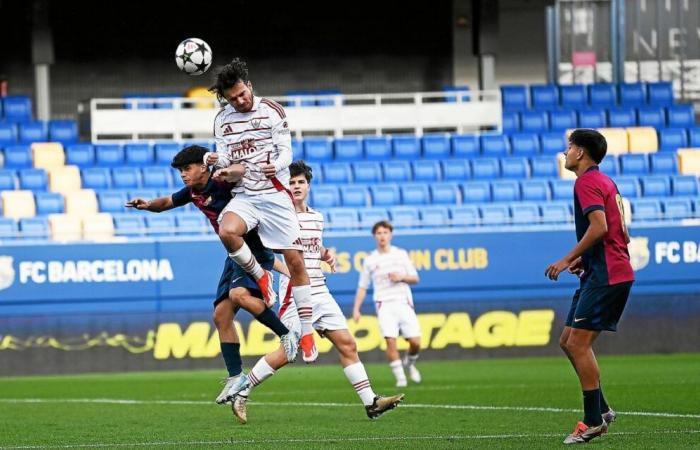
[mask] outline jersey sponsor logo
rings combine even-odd
[[[229,144],[229,149],[231,158],[235,160],[243,158],[257,151],[255,144],[255,139],[247,139],[241,140],[237,142]]]
[[[14,283],[15,277],[15,271],[13,265],[13,257],[9,256],[0,256],[0,290],[3,290],[9,287]]]
[[[634,271],[638,271],[644,269],[648,264],[650,260],[650,253],[648,244],[650,240],[646,237],[631,237],[628,245],[628,249],[630,256],[630,262]]]
[[[107,259],[103,260],[32,261],[20,261],[19,266],[19,283],[24,284],[32,284],[88,283],[111,283],[149,281],[171,281],[175,278],[169,259],[142,259],[121,260]]]
[[[317,237],[312,238],[302,238],[301,240],[304,252],[309,253],[319,253],[321,248],[321,239]]]

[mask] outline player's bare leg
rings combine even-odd
[[[219,228],[219,236],[228,253],[229,257],[255,279],[264,297],[265,302],[268,306],[272,306],[276,300],[276,295],[273,284],[272,274],[264,269],[260,265],[252,254],[250,249],[243,239],[243,235],[248,231],[247,226],[243,219],[233,212],[226,212],[223,216]]]
[[[213,320],[217,329],[220,342],[221,352],[225,362],[229,376],[224,381],[224,386],[221,392],[216,399],[216,403],[223,404],[231,399],[231,391],[240,390],[240,386],[245,386],[247,379],[242,373],[242,362],[240,354],[240,343],[233,322],[235,308],[230,299],[225,299],[216,305],[213,316]]]
[[[378,418],[383,413],[396,407],[404,398],[403,394],[396,395],[387,397],[377,396],[372,389],[371,384],[364,367],[358,355],[355,340],[347,329],[327,331],[324,334],[333,344],[338,352],[341,365],[348,380],[355,390],[363,403],[368,417],[372,419]]]
[[[401,361],[397,346],[396,338],[389,337],[385,337],[387,347],[386,352],[387,358],[392,371],[396,379],[396,387],[407,387],[407,381],[402,361]]]
[[[310,282],[306,269],[302,251],[291,249],[287,249],[282,251],[291,276],[292,293],[301,324],[301,346],[303,354],[303,360],[308,363],[315,361],[319,355],[314,342],[312,322],[312,315],[313,311]]]
[[[404,368],[407,371],[410,378],[413,382],[418,383],[422,382],[422,377],[419,371],[416,367],[416,363],[419,357],[419,353],[421,348],[421,337],[412,337],[407,339],[409,346],[408,351],[403,361]]]

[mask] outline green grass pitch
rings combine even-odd
[[[574,374],[564,356],[557,358],[502,359],[419,362],[425,382],[405,388],[405,404],[371,422],[338,365],[308,367],[298,363],[283,369],[254,392],[248,407],[248,425],[235,423],[229,407],[214,404],[223,371],[202,371],[15,378],[0,379],[0,448],[305,448],[414,448],[557,448],[581,416],[581,394]],[[605,396],[620,415],[608,434],[587,444],[600,448],[700,448],[700,354],[673,355],[611,356],[600,358]],[[387,364],[373,364],[366,366],[377,393],[397,393]]]

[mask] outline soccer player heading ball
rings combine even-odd
[[[634,278],[627,246],[630,240],[624,217],[622,199],[614,182],[597,167],[606,155],[607,145],[605,138],[596,130],[578,129],[571,133],[566,156],[565,168],[575,173],[577,177],[574,188],[575,227],[578,243],[565,257],[547,267],[545,275],[556,282],[560,273],[566,270],[580,276],[580,288],[575,292],[565,326],[560,339],[560,345],[575,369],[583,391],[584,405],[584,419],[578,423],[573,433],[564,440],[565,444],[585,443],[606,432],[609,424],[615,420],[616,414],[606,403],[600,384],[600,374],[592,346],[601,331],[616,331],[618,322],[625,307]]]

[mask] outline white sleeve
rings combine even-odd
[[[368,263],[366,258],[363,264],[358,283],[358,287],[361,288],[368,289],[371,284],[371,276]]]
[[[286,117],[283,111],[281,115],[275,111],[270,113],[272,125],[271,130],[272,142],[278,152],[277,158],[275,159],[274,164],[277,172],[285,169],[292,163],[293,157],[291,142],[291,136]]]
[[[408,254],[405,250],[402,250],[403,255],[404,259],[405,268],[407,275],[413,276],[417,276],[417,272]]]
[[[222,110],[216,117],[214,121],[214,138],[216,146],[216,152],[219,157],[217,162],[215,166],[218,167],[223,168],[227,167],[231,165],[231,161],[227,154],[226,147],[226,142],[223,137],[221,124]]]

